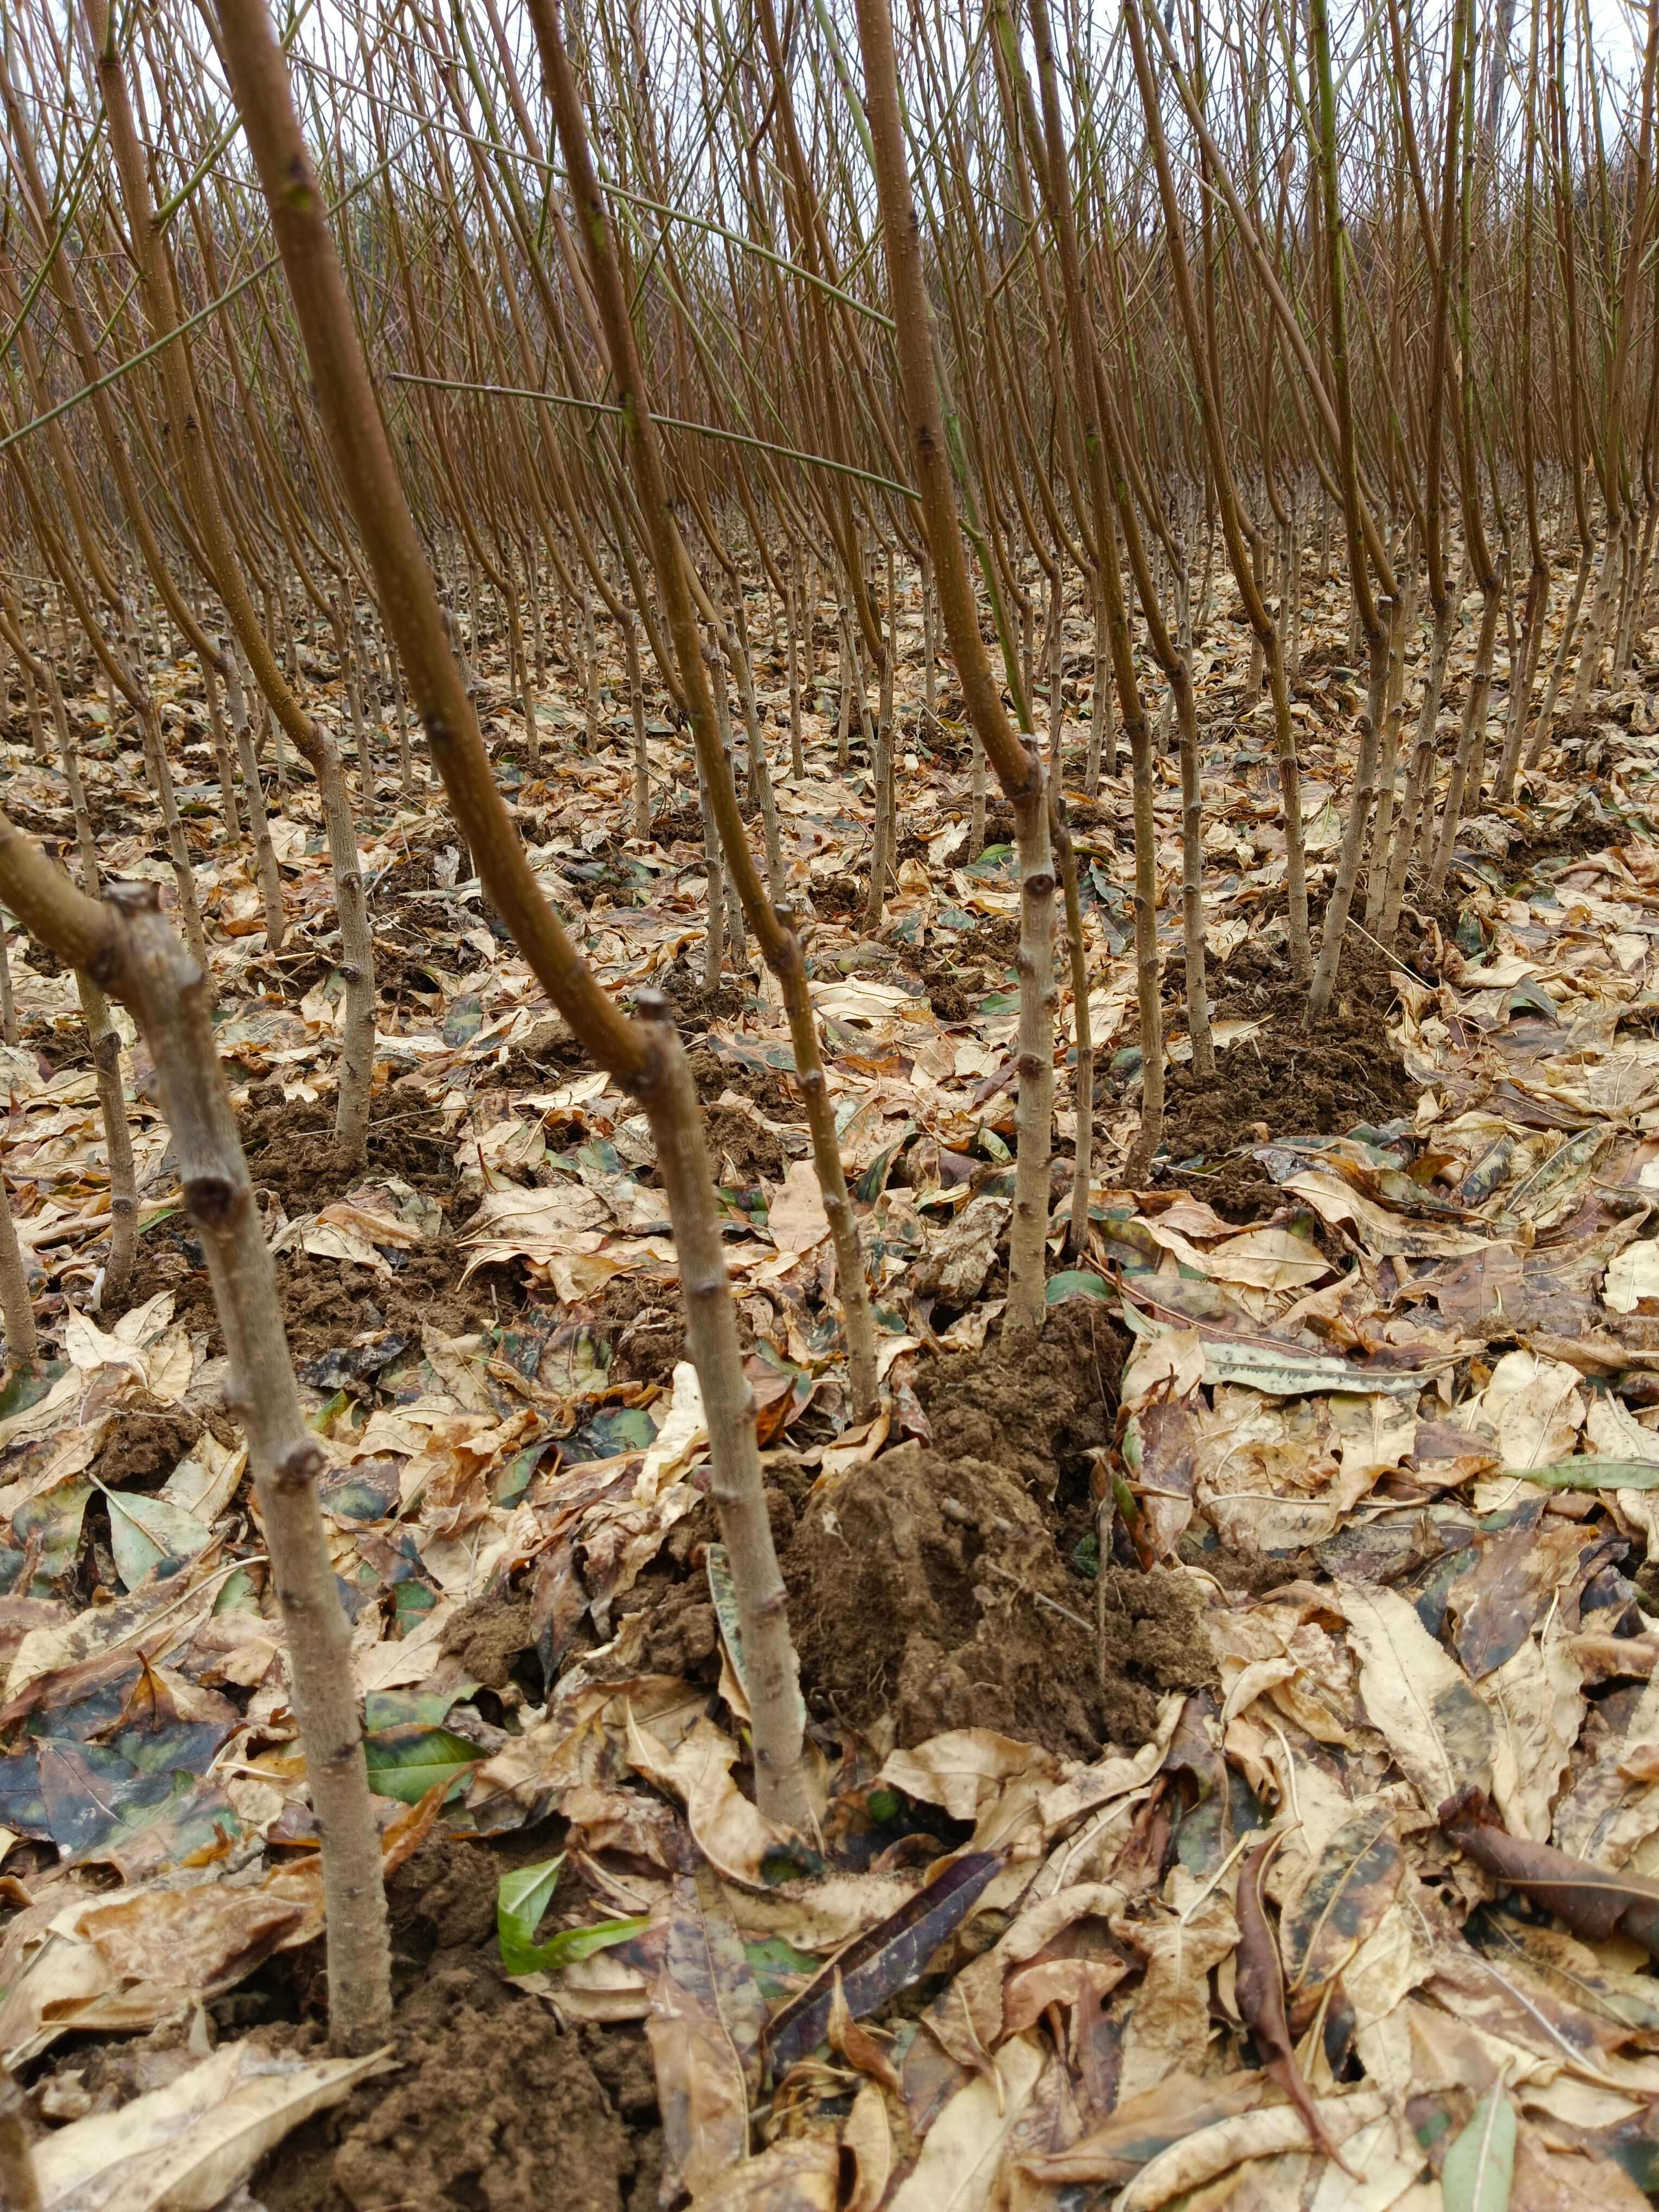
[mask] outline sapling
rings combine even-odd
[[[385,2040],[391,2027],[390,1955],[379,1838],[362,1748],[348,1625],[340,1605],[316,1492],[325,1455],[306,1421],[286,1341],[275,1273],[214,1043],[210,977],[163,919],[154,884],[119,885],[102,902],[88,897],[0,815],[0,886],[27,926],[64,958],[129,1006],[151,1053],[186,1207],[206,1259],[230,1365],[226,1396],[245,1426],[255,1492],[289,1647],[295,1705],[322,1854],[331,2043],[343,2052],[365,2052]]]
[[[219,0],[217,15],[230,81],[270,212],[330,449],[451,806],[489,896],[544,987],[592,1056],[636,1096],[647,1115],[672,1209],[690,1346],[702,1385],[714,1468],[713,1494],[737,1589],[760,1812],[783,1829],[810,1833],[814,1823],[803,1759],[804,1717],[781,1583],[762,1487],[752,1394],[742,1369],[703,1130],[684,1056],[657,1006],[643,1023],[625,1016],[586,966],[540,890],[489,763],[477,718],[448,641],[434,583],[392,459],[319,190],[299,125],[285,60],[262,0]]]

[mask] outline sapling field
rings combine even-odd
[[[0,31],[0,2204],[46,2212],[665,2212],[1638,2211],[1659,2185],[1659,0],[1618,11],[1553,0],[21,0]]]

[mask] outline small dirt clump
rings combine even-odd
[[[932,1426],[933,1448],[945,1457],[972,1456],[1006,1468],[1041,1498],[1086,1491],[1090,1450],[1108,1443],[1127,1341],[1121,1325],[1092,1301],[1077,1299],[1051,1310],[1036,1346],[1009,1361],[993,1350],[951,1353],[919,1370],[916,1391]]]
[[[343,1163],[333,1141],[335,1103],[331,1097],[313,1101],[288,1100],[279,1081],[256,1085],[239,1121],[253,1187],[274,1193],[290,1218],[313,1212],[361,1182],[377,1176],[400,1178],[416,1189],[441,1197],[455,1186],[454,1139],[446,1133],[435,1100],[418,1090],[401,1085],[377,1095],[372,1102],[366,1165]]]
[[[632,2181],[637,2156],[623,2122],[574,2036],[561,2033],[549,2008],[532,2001],[483,2011],[470,2002],[471,1978],[457,1974],[453,2003],[428,2006],[430,2016],[409,2033],[403,2051],[406,2070],[369,2115],[349,2133],[333,2159],[333,2200],[354,2212],[391,2212],[418,2203],[423,2212],[536,2212],[555,2200],[564,2212],[624,2212],[624,2184]],[[441,1998],[446,1975],[428,1984],[428,1994]]]
[[[1043,1512],[1019,1481],[995,1465],[906,1444],[816,1489],[803,1509],[783,1562],[808,1704],[823,1717],[867,1729],[890,1718],[896,1743],[911,1746],[944,1730],[978,1727],[1038,1743],[1063,1756],[1093,1759],[1106,1741],[1138,1746],[1152,1731],[1160,1690],[1199,1686],[1214,1674],[1193,1586],[1183,1576],[1138,1577],[1146,1587],[1121,1607],[1129,1634],[1109,1633],[1103,1686],[1089,1589],[1065,1570]]]

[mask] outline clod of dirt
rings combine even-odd
[[[917,1392],[931,1425],[934,1449],[945,1458],[969,1456],[1005,1467],[1042,1498],[1086,1492],[1090,1450],[1108,1442],[1127,1342],[1121,1326],[1090,1301],[1076,1300],[1050,1311],[1036,1346],[1008,1361],[993,1350],[950,1354],[918,1371]]]
[[[1159,1695],[1170,1690],[1196,1690],[1218,1680],[1194,1580],[1176,1568],[1132,1569],[1110,1568],[1106,1572],[1103,1611],[1108,1733],[1112,1741],[1131,1745],[1145,1741],[1154,1730]]]
[[[446,1133],[435,1100],[405,1085],[380,1093],[372,1102],[367,1166],[343,1164],[333,1144],[335,1103],[331,1097],[312,1102],[287,1100],[278,1082],[255,1086],[239,1121],[253,1186],[274,1192],[290,1217],[313,1212],[370,1174],[398,1176],[418,1190],[441,1195],[454,1188],[453,1139]]]
[[[1620,823],[1609,819],[1588,795],[1581,799],[1568,819],[1540,826],[1536,835],[1510,843],[1503,863],[1504,875],[1512,884],[1519,884],[1534,877],[1542,863],[1581,856],[1622,842]],[[1565,732],[1557,732],[1558,742]]]
[[[632,1382],[668,1386],[676,1364],[685,1357],[684,1328],[673,1287],[649,1277],[622,1277],[612,1280],[587,1312],[595,1335],[608,1338],[611,1345],[610,1379],[614,1382]]]
[[[501,1864],[486,1845],[447,1837],[441,1832],[429,1838],[392,1878],[386,1888],[394,1959],[401,1967],[413,1964],[423,1971],[437,1954],[447,1951],[472,1951],[487,1943],[496,1928],[496,1908]]]
[[[694,1030],[714,1020],[732,1020],[741,1012],[744,996],[744,988],[736,981],[709,987],[683,962],[678,962],[650,980],[669,999],[681,1027]]]
[[[185,1409],[157,1407],[149,1409],[127,1403],[92,1465],[91,1473],[97,1481],[111,1489],[143,1490],[159,1486],[201,1437],[202,1423]]]
[[[455,1656],[467,1673],[489,1689],[505,1689],[533,1644],[528,1592],[516,1596],[489,1593],[472,1601],[452,1619],[444,1630],[440,1646],[444,1654]]]
[[[1218,1052],[1216,1079],[1204,1083],[1188,1066],[1171,1067],[1167,1077],[1164,1146],[1170,1180],[1186,1183],[1228,1220],[1250,1223],[1273,1212],[1283,1201],[1276,1186],[1252,1159],[1230,1157],[1252,1141],[1291,1136],[1342,1134],[1360,1125],[1376,1126],[1413,1112],[1418,1093],[1386,1029],[1386,1016],[1395,994],[1381,957],[1346,947],[1332,1011],[1314,1031],[1304,1028],[1305,990],[1283,979],[1282,965],[1265,975],[1262,947],[1245,946],[1215,978],[1215,1011],[1220,1015],[1261,1021],[1261,1029]],[[1182,1162],[1200,1161],[1198,1170],[1182,1173]]]
[[[1109,1638],[1108,1683],[1103,1687],[1089,1588],[1066,1571],[1041,1509],[1017,1479],[982,1460],[947,1457],[911,1443],[817,1487],[803,1509],[783,1564],[807,1702],[819,1714],[869,1730],[890,1718],[897,1744],[908,1747],[945,1730],[978,1727],[1038,1743],[1062,1755],[1092,1759],[1107,1740],[1138,1746],[1152,1731],[1160,1688],[1197,1686],[1214,1674],[1196,1601],[1186,1577],[1149,1578],[1137,1601],[1146,1635]]]
[[[724,1180],[728,1163],[740,1187],[748,1187],[763,1179],[780,1182],[787,1172],[788,1156],[781,1139],[742,1109],[731,1106],[714,1106],[705,1112],[704,1120],[709,1152],[717,1179]]]
[[[298,1252],[283,1255],[277,1261],[278,1282],[289,1344],[296,1360],[313,1362],[366,1332],[388,1330],[419,1343],[422,1326],[432,1326],[452,1336],[464,1335],[517,1310],[522,1297],[509,1268],[484,1269],[461,1284],[465,1252],[447,1238],[412,1249],[400,1272],[386,1278],[368,1268]]]
[[[512,1091],[555,1088],[589,1065],[584,1048],[562,1019],[553,1018],[541,1023],[530,1030],[500,1067],[490,1072],[490,1083]]]
[[[352,2128],[333,2159],[333,2202],[358,2212],[399,2212],[414,2204],[427,2212],[535,2212],[556,2202],[563,2212],[622,2212],[638,2158],[623,2120],[573,2036],[561,2034],[550,2009],[533,1999],[484,2012],[471,2002],[471,1978],[457,1974],[452,2003],[434,2005],[404,2046],[406,2069],[366,2119]],[[440,1975],[428,1988],[441,1999],[450,1976]]]
[[[750,1099],[771,1120],[805,1122],[804,1108],[786,1077],[776,1070],[757,1067],[703,1046],[694,1048],[689,1056],[700,1100],[709,1105],[728,1088]]]

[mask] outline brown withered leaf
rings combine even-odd
[[[1400,1888],[1404,1863],[1396,1832],[1395,1808],[1376,1798],[1357,1808],[1337,1829],[1304,1871],[1293,1893],[1285,1899],[1280,1918],[1279,1943],[1292,2017],[1309,2017],[1322,1992],[1353,1956],[1380,1921]]]
[[[1282,1830],[1249,1852],[1241,1869],[1236,1906],[1238,1930],[1235,1990],[1239,2014],[1267,2059],[1267,2070],[1282,2087],[1304,2119],[1313,2147],[1351,2172],[1337,2148],[1329,2139],[1296,2062],[1285,2014],[1285,1989],[1279,1949],[1267,1921],[1261,1893],[1261,1879],[1284,1838]]]
[[[1487,1872],[1553,1913],[1585,1942],[1601,1942],[1618,1930],[1659,1957],[1659,1882],[1608,1871],[1547,1845],[1515,1838],[1502,1826],[1483,1791],[1469,1789],[1442,1804],[1437,1816],[1444,1832]]]
[[[715,1875],[703,1867],[696,1875],[674,1878],[667,1909],[667,1927],[646,2029],[656,2075],[666,2156],[672,2171],[696,2197],[747,2156],[751,2102],[761,2083],[760,2041],[765,2007]]]

